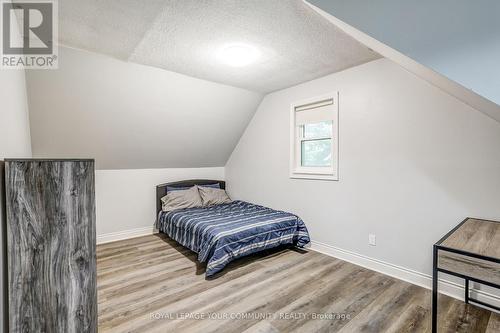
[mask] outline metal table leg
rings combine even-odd
[[[465,279],[465,303],[468,304],[469,304],[469,279]]]
[[[438,278],[437,263],[438,255],[437,251],[438,251],[436,244],[433,247],[433,270],[432,293],[432,331],[433,333],[437,333],[437,319],[438,293]]]

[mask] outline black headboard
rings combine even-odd
[[[162,209],[162,205],[161,198],[166,195],[167,191],[166,192],[167,186],[172,187],[190,187],[196,185],[206,185],[219,183],[221,189],[225,189],[225,181],[200,179],[198,180],[186,180],[168,183],[162,184],[156,186],[156,215],[158,218],[158,214]]]

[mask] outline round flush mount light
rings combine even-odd
[[[217,54],[218,59],[223,63],[233,67],[240,67],[248,65],[256,61],[260,57],[260,53],[255,47],[245,44],[239,43],[235,43],[226,45],[219,50]]]

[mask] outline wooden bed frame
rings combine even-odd
[[[158,214],[162,209],[162,205],[161,198],[167,194],[167,186],[172,187],[190,187],[196,185],[200,185],[219,184],[221,189],[225,189],[225,181],[201,179],[195,180],[185,180],[157,185],[156,188],[156,218],[158,218]]]

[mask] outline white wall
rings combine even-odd
[[[262,98],[261,94],[242,89],[198,79],[161,69],[126,62],[89,52],[61,47],[59,51],[59,70],[29,70],[27,76],[33,153],[34,157],[95,157],[98,169],[128,169],[194,167],[223,167]]]
[[[500,67],[498,61],[500,54],[500,21],[497,16],[500,11],[500,2],[496,0],[439,0],[402,1],[398,0],[349,0],[306,0],[345,22],[439,73],[453,80],[500,105]]]
[[[0,70],[0,159],[6,158],[31,157],[31,144],[29,123],[27,97],[26,92],[25,75],[23,70]]]
[[[500,124],[434,87],[386,59],[382,59],[267,95],[260,106],[226,165],[226,177],[230,196],[294,212],[302,217],[309,229],[313,240],[427,274],[431,273],[432,244],[467,216],[500,219]],[[289,179],[289,112],[291,103],[337,90],[340,91],[340,182]],[[377,234],[377,246],[368,246],[368,233]]]
[[[31,157],[31,149],[29,123],[25,79],[25,75],[23,70],[0,70],[0,160],[7,158],[12,158]],[[4,293],[4,280],[3,282],[4,273],[3,269],[6,264],[6,260],[4,250],[4,241],[5,223],[0,215],[0,308],[4,309]],[[3,331],[4,319],[4,315],[3,310],[0,310],[0,331]],[[2,186],[0,183],[0,191]],[[0,194],[0,201],[2,199]]]
[[[98,243],[140,235],[152,233],[156,216],[155,212],[156,206],[156,185],[168,182],[191,179],[203,179],[224,180],[224,167],[215,167],[213,168],[154,169],[124,170],[96,170],[96,223]]]

